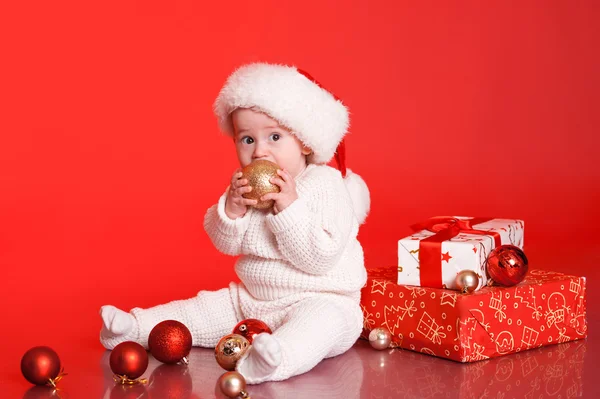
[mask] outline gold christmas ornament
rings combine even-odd
[[[382,327],[379,327],[372,330],[369,334],[369,343],[374,349],[381,350],[387,349],[390,345],[392,341],[392,337],[390,332],[386,329]]]
[[[223,369],[231,371],[235,370],[237,361],[243,356],[250,346],[249,341],[243,336],[236,334],[230,334],[225,336],[220,340],[215,348],[215,357],[217,362]]]
[[[457,275],[455,281],[457,287],[459,291],[460,291],[464,294],[471,293],[476,290],[479,284],[479,279],[478,274],[471,270],[461,270]]]
[[[246,382],[243,376],[239,373],[235,371],[231,371],[225,373],[218,378],[217,384],[221,392],[226,396],[230,398],[236,398],[240,397],[246,399],[250,399],[250,397],[246,391]]]
[[[276,193],[280,192],[280,187],[268,181],[273,177],[278,177],[277,170],[281,168],[276,164],[272,162],[264,160],[256,160],[242,169],[242,178],[248,179],[248,185],[252,187],[252,191],[248,193],[243,194],[244,198],[257,200],[259,202],[254,207],[258,209],[267,209],[273,206],[274,200],[260,201],[261,197],[266,194],[275,192]]]

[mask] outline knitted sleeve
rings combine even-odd
[[[279,248],[284,257],[295,267],[307,273],[317,275],[325,274],[336,265],[350,239],[353,225],[356,221],[350,198],[341,178],[337,179],[327,179],[320,175],[320,178],[311,180],[308,185],[306,193],[276,215],[269,215],[266,219],[267,225],[274,234]]]
[[[242,217],[233,220],[228,217],[225,212],[225,203],[227,195],[227,190],[220,198],[218,202],[207,210],[204,220],[204,228],[217,250],[225,254],[236,256],[241,254],[241,248],[244,235],[249,226],[251,209]]]

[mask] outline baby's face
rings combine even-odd
[[[285,169],[295,178],[306,166],[306,155],[310,153],[310,149],[304,146],[301,141],[286,128],[267,115],[250,109],[237,109],[232,114],[232,120],[234,128],[234,141],[240,165],[244,167],[256,160],[266,160],[277,163],[280,167]]]

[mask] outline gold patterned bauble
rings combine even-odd
[[[215,348],[215,357],[218,363],[223,369],[231,371],[235,370],[237,361],[243,356],[250,346],[249,341],[243,336],[236,334],[230,334],[225,336],[220,340]]]
[[[475,291],[479,284],[479,278],[476,272],[469,270],[461,270],[457,275],[455,281],[457,287],[459,291],[460,291],[464,294],[471,293]]]
[[[244,198],[257,200],[259,202],[254,207],[258,209],[267,209],[273,206],[274,200],[260,201],[261,197],[266,194],[275,192],[276,193],[280,192],[280,187],[268,181],[273,177],[278,177],[277,170],[281,168],[275,163],[265,160],[256,160],[242,169],[242,178],[248,179],[248,185],[252,187],[252,191],[248,193],[243,194]]]
[[[246,399],[251,399],[246,391],[246,382],[243,376],[239,373],[235,371],[231,371],[225,373],[218,378],[217,384],[221,392],[226,396],[230,398],[236,398],[240,397]]]
[[[392,339],[391,333],[386,329],[382,327],[379,327],[372,330],[369,334],[369,343],[374,349],[381,350],[387,349],[390,346]]]

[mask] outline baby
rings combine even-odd
[[[204,228],[217,249],[226,254],[240,256],[234,269],[241,282],[217,291],[201,291],[191,299],[175,301],[148,309],[134,308],[128,313],[109,305],[101,307],[103,327],[100,335],[101,343],[109,350],[124,341],[135,341],[147,347],[149,333],[156,324],[167,319],[179,320],[191,330],[194,346],[213,347],[241,320],[251,318],[262,320],[273,330],[273,334],[261,333],[255,337],[252,346],[237,363],[237,369],[250,384],[282,380],[309,371],[323,359],[344,353],[355,343],[362,329],[363,317],[359,304],[360,292],[366,281],[363,252],[356,235],[369,210],[369,192],[363,180],[345,168],[343,140],[349,124],[348,110],[341,102],[305,72],[292,67],[259,63],[242,66],[230,76],[216,100],[214,109],[222,131],[233,137],[240,165],[244,167],[256,160],[269,160],[279,165],[278,175],[270,181],[280,187],[280,193],[265,194],[260,200],[274,200],[272,209],[262,210],[251,207],[257,201],[242,197],[252,190],[238,168],[234,173],[227,190],[205,215]],[[325,165],[336,155],[339,170]]]

